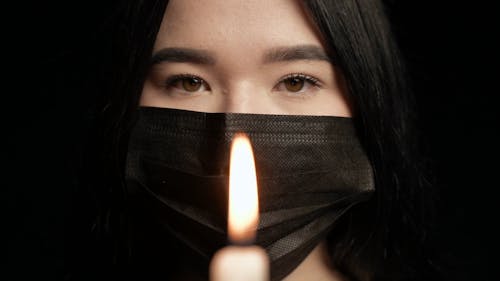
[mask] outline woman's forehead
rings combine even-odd
[[[155,51],[161,49],[169,47],[178,47],[209,50],[219,55],[233,54],[240,57],[262,56],[262,53],[270,48],[301,45],[315,45],[322,47],[320,37],[313,24],[298,1],[292,0],[256,0],[248,1],[226,0],[174,0],[169,2],[155,44]]]

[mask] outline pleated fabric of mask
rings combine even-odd
[[[352,118],[325,116],[278,115],[226,113],[206,113],[164,108],[140,107],[137,122],[131,134],[126,164],[127,197],[130,211],[137,211],[144,220],[155,225],[183,246],[180,253],[170,251],[164,254],[187,256],[187,267],[201,276],[208,277],[208,265],[213,254],[227,243],[226,229],[229,174],[229,156],[231,140],[235,134],[243,132],[249,136],[253,146],[257,175],[259,197],[260,219],[255,243],[266,249],[271,261],[271,280],[281,280],[293,270],[329,232],[338,218],[355,204],[368,199],[374,191],[374,183],[372,167],[358,139]]]

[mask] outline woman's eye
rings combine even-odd
[[[281,79],[275,89],[278,91],[283,91],[293,93],[299,93],[307,91],[313,88],[317,88],[321,85],[318,79],[308,75],[300,74],[291,74]]]
[[[209,88],[206,82],[202,79],[198,77],[189,75],[182,75],[178,76],[174,76],[169,78],[166,82],[166,86],[170,88],[171,87],[188,92],[194,92],[205,91],[209,89]]]

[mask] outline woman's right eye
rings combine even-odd
[[[165,84],[168,89],[174,88],[185,92],[190,93],[206,91],[210,90],[208,84],[201,78],[197,76],[191,75],[175,75],[170,77],[166,80]]]

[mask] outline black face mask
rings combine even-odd
[[[292,271],[329,232],[337,219],[353,205],[368,198],[374,190],[374,184],[372,168],[356,135],[352,118],[318,116],[206,113],[169,109],[142,107],[138,113],[138,119],[131,135],[126,165],[127,194],[130,214],[135,219],[131,226],[136,234],[134,244],[149,245],[147,250],[136,250],[137,259],[144,261],[151,257],[170,256],[170,261],[178,261],[190,271],[198,273],[206,278],[210,259],[215,251],[227,244],[226,230],[230,143],[235,133],[244,132],[249,136],[253,146],[259,191],[260,220],[255,243],[265,248],[270,257],[272,280],[280,280]],[[154,249],[163,249],[154,255]]]

